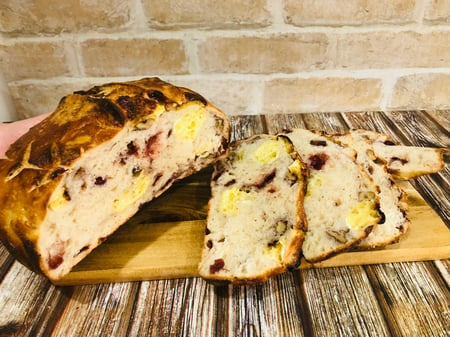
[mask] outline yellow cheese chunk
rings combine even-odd
[[[236,155],[236,161],[242,161],[244,158],[244,151],[240,150],[242,151],[237,152]]]
[[[264,143],[260,146],[254,152],[254,156],[256,160],[262,163],[270,163],[274,161],[278,157],[279,151],[279,145],[278,141],[274,140],[272,140]]]
[[[286,238],[282,238],[274,244],[269,246],[265,249],[263,253],[267,255],[273,259],[278,261],[282,261],[285,252]]]
[[[238,202],[242,200],[249,200],[253,199],[252,192],[249,192],[240,190],[236,187],[223,191],[221,200],[220,211],[224,214],[230,216],[234,216],[238,214],[239,210],[238,206]]]
[[[299,178],[303,177],[302,176],[302,170],[301,165],[299,160],[295,160],[288,168],[288,169],[290,173],[291,174]]]
[[[57,194],[57,195],[53,200],[49,202],[49,208],[53,210],[56,210],[62,207],[68,203],[69,199],[65,194],[65,192],[64,192]]]
[[[199,109],[198,106],[189,107],[190,111],[186,112],[174,125],[174,135],[175,135],[183,139],[191,139],[195,137],[201,128],[202,124],[206,117],[204,109],[202,108]]]
[[[351,227],[357,229],[362,229],[371,224],[377,224],[381,220],[381,216],[376,207],[376,203],[372,200],[364,200],[353,207],[346,217],[347,224]]]
[[[283,245],[278,241],[275,245],[271,246],[270,246],[263,252],[275,260],[280,261],[282,260],[282,255]]]
[[[129,206],[134,203],[146,192],[148,187],[150,183],[150,178],[146,175],[142,174],[132,179],[131,187],[124,191],[120,198],[116,198],[113,202],[113,206],[116,211],[120,212],[124,210]]]
[[[307,187],[307,191],[306,196],[308,197],[315,192],[315,190],[319,189],[322,185],[323,187],[324,182],[322,177],[316,174],[310,174],[310,176],[308,178]]]

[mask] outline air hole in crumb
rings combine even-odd
[[[327,146],[327,142],[324,140],[311,140],[310,143],[311,145],[316,146]]]
[[[78,251],[78,253],[73,256],[75,257],[82,253],[82,252],[87,250],[88,248],[89,250],[89,245],[87,245],[83,247]]]
[[[65,188],[63,194],[63,196],[65,200],[70,201],[71,199],[71,197],[67,188]]]
[[[228,187],[236,183],[236,179],[232,179],[223,185],[226,187]]]
[[[100,176],[99,176],[95,178],[95,185],[99,185],[100,186],[105,184],[107,180],[106,176],[105,178]]]
[[[127,144],[127,155],[135,155],[138,151],[138,149],[136,145],[133,141],[132,141]]]
[[[279,241],[277,240],[275,240],[268,243],[269,248],[270,247],[275,247]]]
[[[132,171],[132,175],[135,176],[139,175],[141,173],[142,169],[143,168],[137,167],[133,167]]]

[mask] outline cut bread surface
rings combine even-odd
[[[283,134],[290,138],[296,147],[302,159],[310,169],[304,206],[308,225],[308,229],[302,249],[305,259],[311,262],[318,262],[332,255],[352,247],[368,235],[383,218],[379,207],[378,188],[372,180],[355,161],[356,153],[351,149],[338,144],[323,135],[304,129],[294,129]]]
[[[200,276],[208,280],[225,281],[237,284],[262,282],[269,277],[297,266],[300,260],[301,250],[306,225],[303,208],[303,201],[307,170],[301,161],[291,142],[284,136],[257,135],[231,144],[229,157],[216,163],[211,182],[211,195],[205,238],[199,270]]]
[[[216,128],[216,120],[210,116],[203,116],[206,112],[201,108],[195,111],[190,108],[185,111],[177,111],[160,116],[157,124],[145,130],[125,129],[107,144],[102,145],[85,154],[74,166],[66,171],[63,179],[49,200],[47,215],[42,224],[40,238],[38,242],[39,252],[42,256],[47,256],[46,261],[51,276],[56,277],[69,271],[72,265],[82,258],[135,213],[141,205],[159,196],[176,181],[204,167],[208,156],[220,147],[221,135],[203,138]],[[193,128],[183,120],[194,120],[200,124]]]
[[[357,161],[373,179],[376,184],[379,188],[380,208],[385,220],[376,226],[367,237],[366,237],[358,244],[357,248],[368,249],[380,247],[396,242],[409,229],[409,221],[406,214],[407,210],[407,198],[406,194],[395,182],[387,171],[386,163],[378,158],[374,153],[371,143],[364,137],[362,137],[360,132],[352,131],[345,135],[334,137],[339,141],[357,151]]]
[[[386,163],[388,172],[396,179],[401,180],[406,180],[418,178],[420,176],[439,172],[443,169],[445,164],[444,155],[445,152],[450,153],[449,149],[428,147],[408,146],[396,144],[388,135],[374,131],[358,129],[360,130],[352,130],[352,134],[359,137],[367,140],[373,147],[373,151],[377,157],[383,159]]]

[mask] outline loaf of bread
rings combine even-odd
[[[283,133],[291,139],[303,160],[309,168],[309,176],[307,186],[307,193],[304,201],[304,205],[308,226],[302,250],[305,259],[311,262],[318,262],[355,245],[368,235],[384,218],[379,206],[378,188],[370,177],[356,161],[356,152],[348,147],[342,146],[323,134],[303,129],[294,129]]]
[[[253,137],[231,143],[229,157],[216,163],[211,182],[211,196],[205,237],[201,261],[199,265],[199,275],[206,279],[237,284],[245,284],[261,282],[272,276],[296,267],[300,261],[302,243],[306,226],[303,204],[307,170],[290,140],[283,136],[257,135]]]
[[[58,280],[125,222],[145,203],[159,196],[175,182],[213,163],[227,155],[230,127],[226,116],[198,94],[188,89],[174,86],[155,78],[146,78],[137,81],[107,84],[66,96],[62,99],[55,112],[15,142],[0,161],[0,238],[7,248],[23,263],[32,269],[42,273],[52,280]]]
[[[375,155],[373,149],[372,144],[363,136],[361,132],[351,131],[350,133],[333,137],[338,141],[354,149],[357,153],[356,161],[364,168],[367,174],[371,176],[374,181],[379,188],[380,208],[383,215],[384,213],[384,221],[380,222],[371,232],[371,233],[358,244],[357,248],[366,249],[370,249],[384,246],[398,241],[401,236],[405,234],[409,227],[410,223],[407,217],[407,195],[395,182],[387,171],[386,163]]]
[[[376,156],[383,159],[386,163],[388,171],[395,179],[402,180],[414,179],[421,176],[438,172],[442,170],[445,164],[444,158],[444,154],[449,149],[426,147],[408,146],[396,144],[388,135],[368,130],[353,130],[352,133],[360,135],[358,137],[364,138],[372,144],[374,152]]]

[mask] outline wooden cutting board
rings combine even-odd
[[[162,196],[149,204],[77,266],[64,278],[55,284],[62,285],[73,285],[80,284],[192,277],[198,276],[197,267],[200,259],[206,220],[208,202],[210,195],[209,183],[210,171],[203,171],[174,186]],[[300,268],[324,267],[371,264],[394,262],[432,260],[450,258],[450,231],[438,215],[428,206],[424,200],[409,183],[404,182],[400,183],[408,195],[409,210],[408,215],[411,221],[410,229],[400,242],[378,250],[350,252],[342,253],[313,266],[305,261],[301,263]]]

